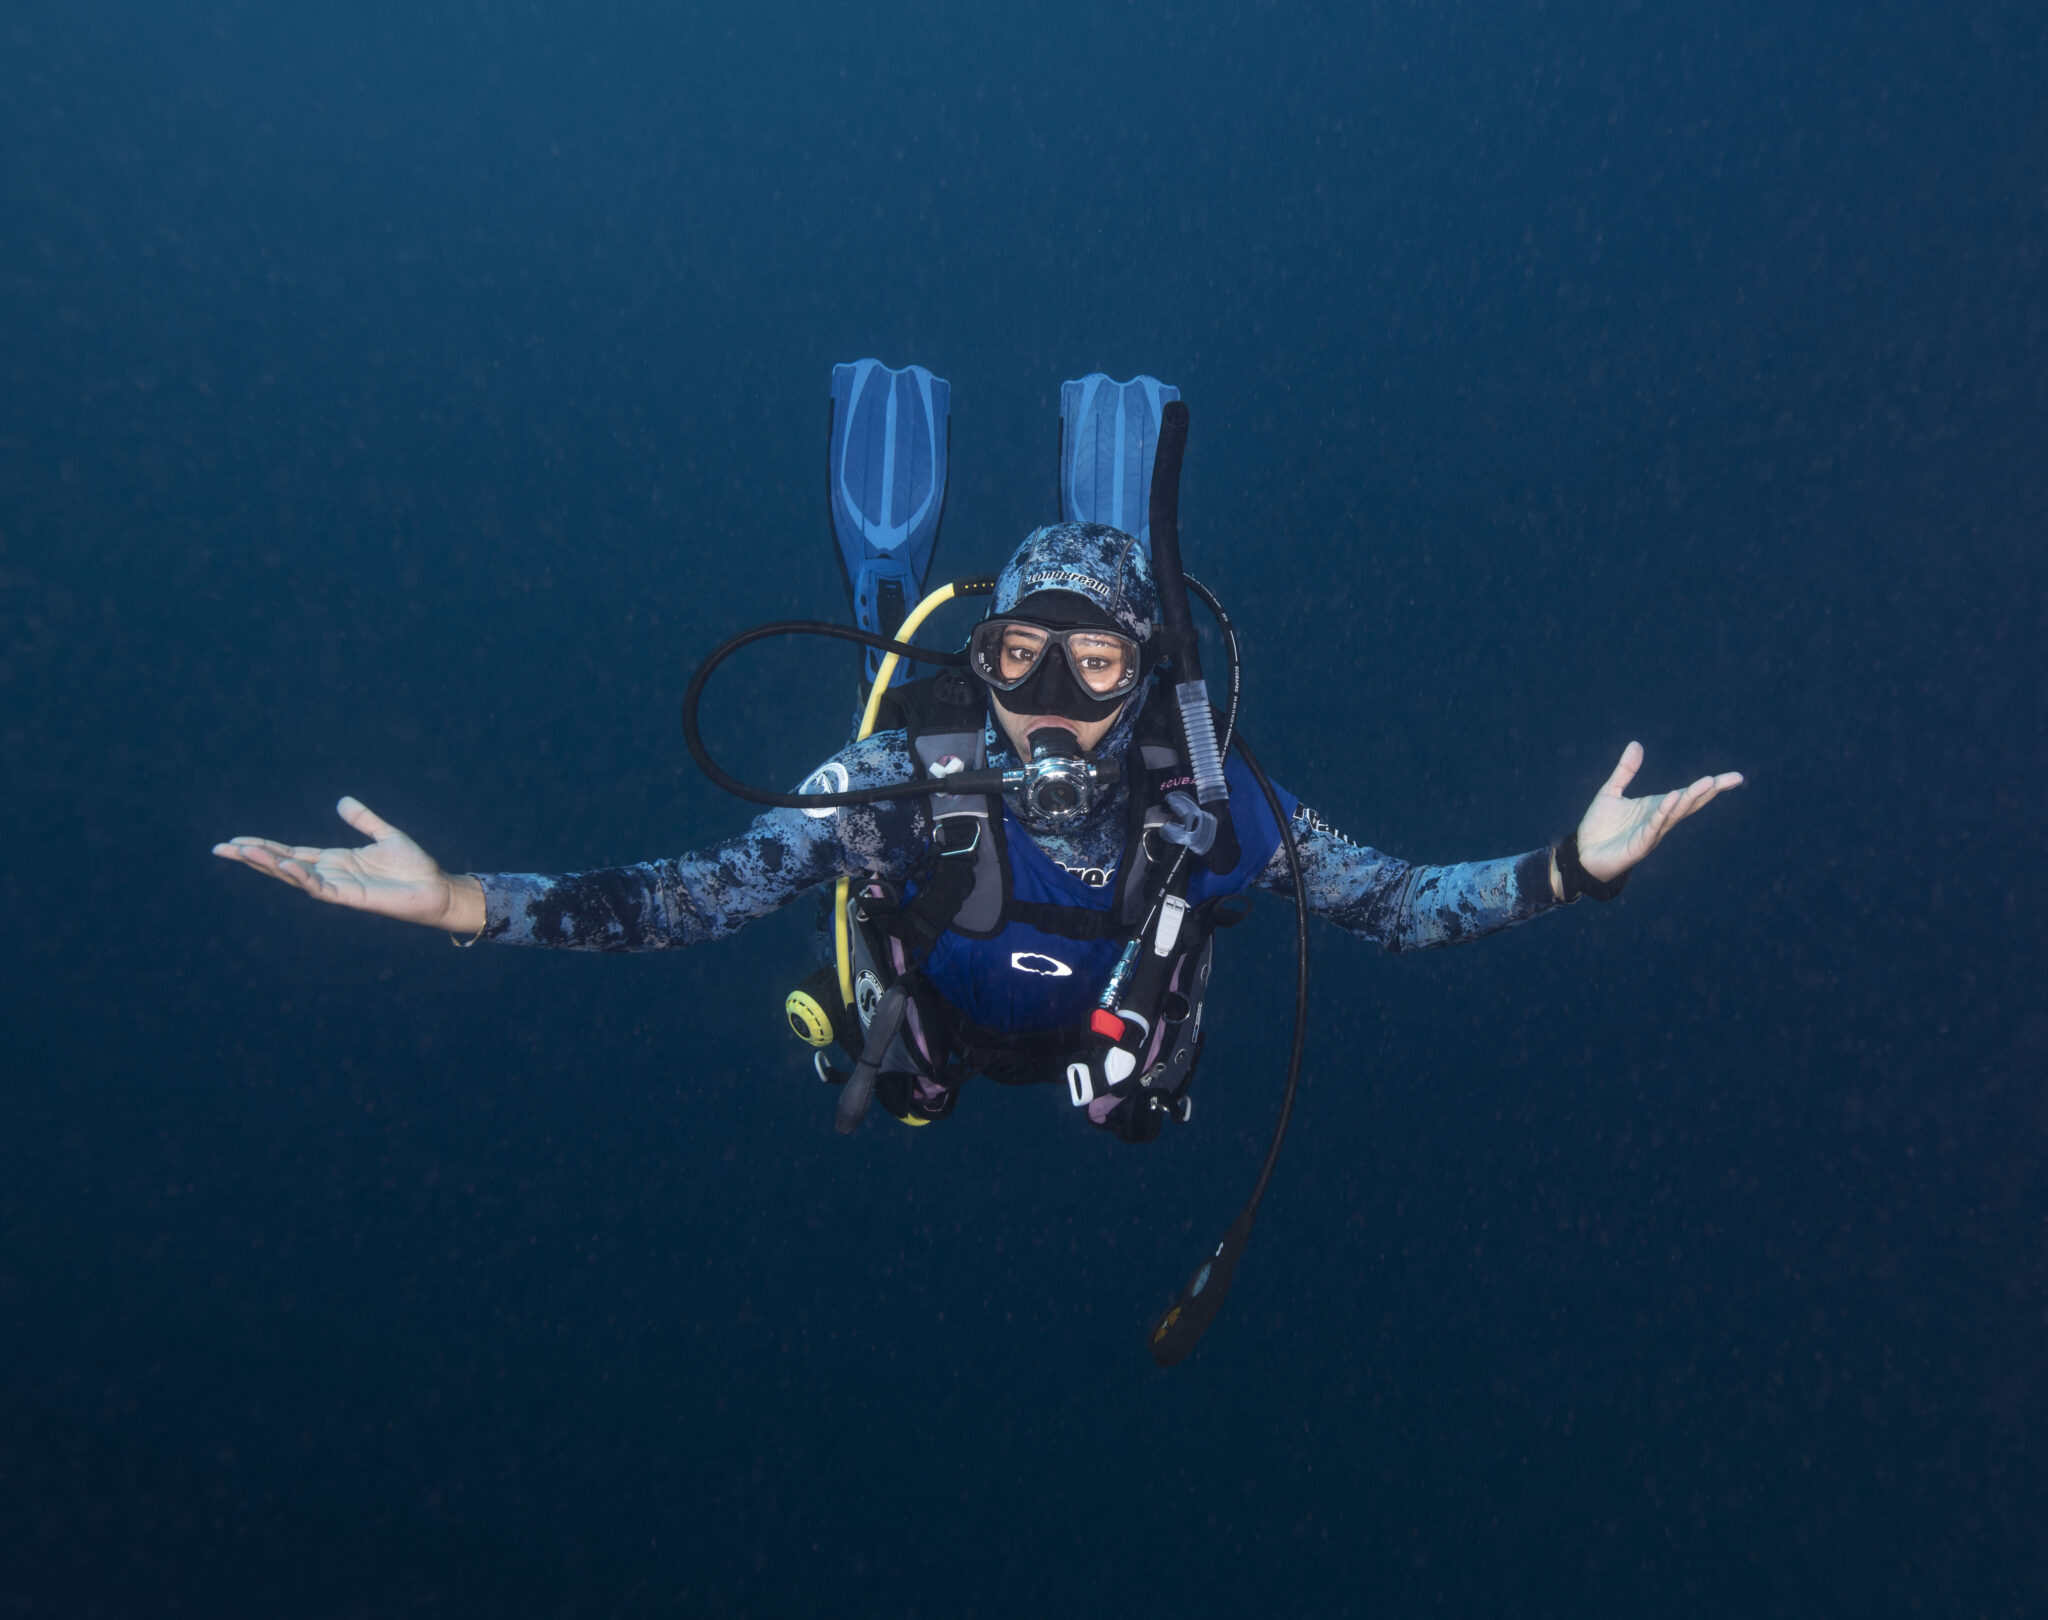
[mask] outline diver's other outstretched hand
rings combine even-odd
[[[213,854],[267,874],[323,902],[470,935],[484,927],[485,909],[481,887],[473,877],[452,878],[413,840],[353,797],[343,797],[335,808],[344,821],[374,842],[357,849],[322,849],[306,846],[287,846],[273,840],[243,836],[213,846]]]
[[[1631,799],[1624,794],[1643,764],[1644,751],[1639,742],[1630,741],[1610,777],[1596,795],[1576,829],[1579,861],[1591,878],[1608,883],[1646,858],[1673,825],[1697,811],[1720,793],[1741,786],[1745,778],[1736,771],[1702,777],[1682,790]]]

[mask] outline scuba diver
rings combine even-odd
[[[927,370],[865,361],[835,369],[828,463],[835,534],[857,627],[771,625],[733,637],[700,667],[684,706],[691,752],[718,783],[768,807],[739,835],[677,857],[574,875],[450,874],[405,834],[351,797],[336,808],[369,845],[329,850],[238,836],[213,851],[324,901],[447,930],[455,941],[603,951],[657,951],[719,939],[807,894],[829,891],[831,958],[787,1002],[792,1028],[813,1045],[818,1076],[840,1086],[839,1128],[851,1131],[873,1098],[900,1122],[923,1127],[951,1115],[969,1078],[1058,1086],[1090,1125],[1135,1143],[1189,1118],[1215,941],[1261,888],[1296,898],[1304,964],[1308,911],[1393,952],[1464,943],[1590,897],[1611,899],[1671,828],[1744,778],[1710,774],[1675,792],[1628,797],[1644,751],[1632,741],[1572,832],[1521,854],[1451,865],[1413,864],[1354,841],[1265,777],[1237,732],[1236,638],[1214,597],[1179,567],[1176,492],[1188,413],[1173,389],[1145,376],[1123,384],[1096,373],[1062,388],[1061,521],[1031,532],[997,575],[922,595],[945,498],[950,388]],[[712,762],[696,729],[696,706],[712,669],[751,640],[792,631],[834,635],[866,645],[863,720],[855,737],[787,795],[747,787]],[[1224,1285],[1278,1151],[1287,1108],[1251,1204],[1152,1338],[1162,1364],[1187,1352],[1168,1332],[1218,1268]],[[1191,591],[1218,617],[1231,658],[1227,708],[1212,709],[1187,611]],[[990,603],[958,652],[913,645],[911,635],[943,601],[980,593]],[[1194,1335],[1221,1303],[1215,1286]]]

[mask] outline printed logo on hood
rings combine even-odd
[[[1073,590],[1091,597],[1106,605],[1111,601],[1111,591],[1107,585],[1093,576],[1076,569],[1062,567],[1039,570],[1024,577],[1020,598],[1045,590]]]

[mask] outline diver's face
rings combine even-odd
[[[1046,728],[1059,728],[1074,735],[1081,751],[1088,752],[1096,748],[1114,725],[1121,712],[1121,706],[1107,717],[1094,721],[1078,721],[1061,716],[1014,713],[1004,705],[1005,693],[993,693],[995,714],[1018,759],[1028,761],[1032,755],[1027,739],[1032,732]]]

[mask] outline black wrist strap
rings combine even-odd
[[[1603,881],[1592,877],[1582,865],[1578,850],[1576,830],[1560,839],[1553,848],[1560,876],[1564,904],[1573,903],[1583,895],[1605,903],[1623,891],[1630,873],[1625,871],[1613,880]]]

